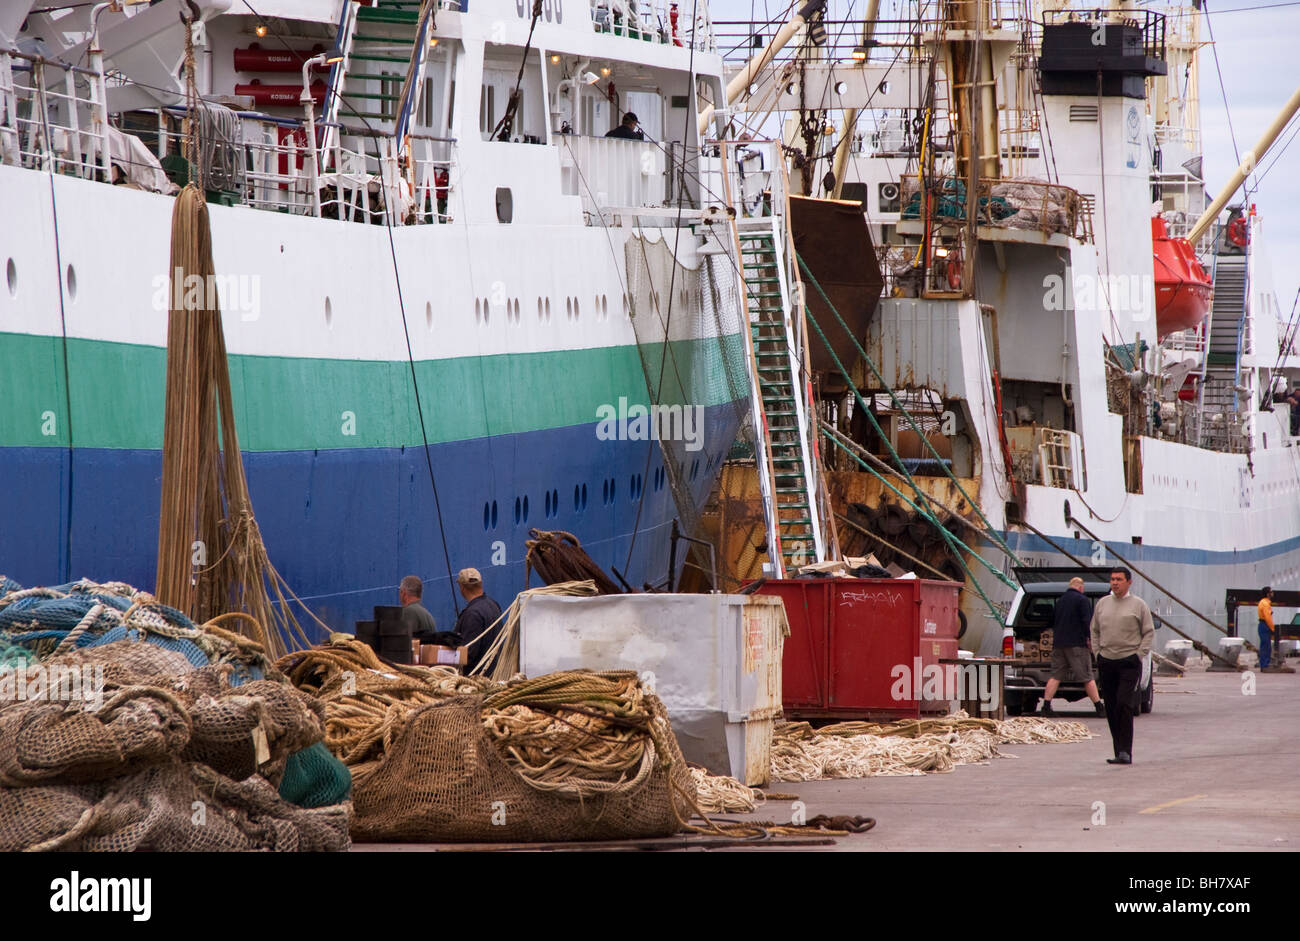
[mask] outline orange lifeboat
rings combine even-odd
[[[1199,325],[1208,313],[1213,295],[1212,280],[1198,261],[1190,244],[1186,239],[1168,237],[1164,218],[1155,215],[1152,219],[1153,259],[1158,338]]]

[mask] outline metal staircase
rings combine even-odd
[[[323,116],[325,123],[350,120],[399,137],[406,132],[417,101],[428,47],[427,36],[431,28],[431,19],[421,15],[426,2],[436,7],[439,0],[373,0],[372,5],[362,5],[354,0],[344,0],[336,45],[343,59],[333,66]],[[327,128],[327,142],[334,129]]]
[[[787,569],[826,560],[826,540],[819,512],[817,458],[813,451],[807,408],[803,346],[795,323],[802,323],[802,311],[794,314],[791,302],[791,276],[784,250],[785,242],[773,219],[769,218],[759,223],[737,226],[743,286],[750,327],[752,366],[756,384],[755,437],[762,444],[756,455],[767,518],[769,557],[781,578]]]
[[[1237,388],[1239,382],[1241,353],[1249,338],[1245,336],[1246,256],[1220,256],[1215,261],[1213,274],[1214,294],[1208,329],[1208,346],[1199,404],[1201,446],[1220,450],[1237,450],[1240,437],[1235,431],[1240,398]]]

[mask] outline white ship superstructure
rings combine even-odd
[[[831,491],[848,516],[930,566],[967,579],[965,646],[987,654],[997,651],[1015,565],[1133,564],[1139,592],[1167,623],[1212,646],[1217,633],[1199,614],[1230,628],[1227,589],[1294,588],[1300,580],[1300,448],[1275,393],[1300,375],[1264,256],[1264,213],[1239,197],[1196,239],[1195,252],[1213,282],[1213,303],[1190,329],[1169,330],[1168,294],[1203,289],[1192,272],[1184,282],[1160,267],[1169,238],[1153,239],[1153,216],[1171,238],[1190,235],[1218,184],[1202,180],[1196,61],[1200,12],[1193,4],[1094,11],[1080,5],[973,2],[922,3],[909,19],[821,24],[828,42],[809,29],[756,80],[737,120],[758,129],[770,112],[785,116],[786,144],[797,151],[792,182],[812,195],[861,201],[887,284],[862,345],[881,377],[858,361],[851,382],[832,369],[819,378]],[[946,527],[984,559],[951,551],[919,517],[917,488],[934,499],[934,511],[968,519]],[[761,25],[719,23],[719,44],[728,48],[763,30]],[[809,309],[831,333],[840,329],[814,298]],[[832,156],[839,144],[845,157],[838,180]],[[902,410],[907,409],[931,444],[924,443]],[[891,553],[878,542],[860,540],[862,548]]]
[[[331,626],[346,628],[393,598],[403,574],[422,574],[429,606],[443,623],[453,615],[451,572],[472,565],[503,600],[524,587],[523,544],[530,528],[574,532],[595,559],[638,587],[670,578],[672,524],[705,498],[750,409],[740,244],[771,246],[760,260],[784,272],[784,193],[777,173],[760,196],[739,170],[735,147],[695,119],[700,109],[722,103],[722,69],[704,3],[477,0],[260,0],[51,6],[20,0],[0,11],[0,400],[0,488],[8,508],[0,535],[0,571],[24,584],[52,584],[87,575],[152,586],[157,526],[170,223],[175,185],[199,174],[207,194],[241,443],[262,535],[279,571]],[[659,441],[635,412],[662,405],[678,423]],[[640,116],[641,140],[606,138],[629,110]],[[186,160],[185,121],[194,120],[201,141],[195,165]],[[773,145],[750,141],[743,146],[777,167]],[[633,415],[610,430],[600,419],[609,408]],[[187,73],[201,101],[187,106]]]

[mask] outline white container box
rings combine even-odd
[[[790,634],[783,603],[780,598],[758,595],[638,594],[594,597],[530,596],[524,604],[520,624],[520,669],[530,677],[568,669],[635,670],[664,703],[685,757],[717,774],[727,774],[753,787],[769,783],[772,722],[781,714],[781,666],[784,638]]]

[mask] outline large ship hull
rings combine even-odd
[[[681,477],[695,502],[704,502],[748,404],[723,377],[743,345],[738,314],[679,316],[657,343],[637,338],[623,294],[623,251],[600,227],[437,225],[393,230],[367,226],[211,207],[216,270],[232,278],[223,312],[239,433],[256,516],[273,564],[331,629],[348,629],[376,604],[394,603],[398,580],[411,572],[427,580],[426,603],[443,625],[455,615],[448,573],[470,565],[483,571],[488,591],[504,603],[525,586],[524,543],[530,528],[572,531],[602,567],[616,567],[635,587],[667,577],[671,522],[678,514],[659,443],[636,432],[633,422],[601,421],[608,412],[664,400],[692,411]],[[166,285],[172,199],[0,166],[0,200],[32,225],[0,232],[0,256],[11,260],[16,277],[0,303],[0,490],[5,496],[0,572],[25,584],[52,584],[83,576],[152,586],[155,576],[165,381]],[[645,378],[665,354],[671,358],[672,396],[651,397]],[[694,269],[696,237],[684,229],[678,259]],[[698,296],[698,279],[677,289]]]

